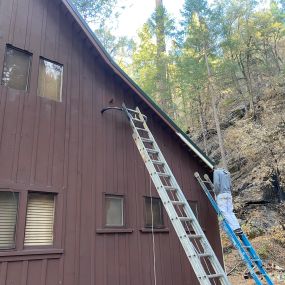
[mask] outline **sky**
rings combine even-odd
[[[118,29],[114,33],[118,36],[122,36],[135,37],[139,28],[144,24],[154,11],[155,7],[155,0],[126,0],[126,8],[122,12],[118,20]],[[170,15],[175,18],[179,18],[179,12],[182,8],[184,0],[164,0],[163,3],[167,10]]]
[[[155,7],[155,0],[125,0],[121,2],[124,4],[125,8],[121,13],[118,22],[118,28],[114,31],[114,35],[119,36],[127,36],[130,38],[136,38],[138,29],[144,24],[154,11]],[[174,18],[179,20],[180,15],[180,11],[183,6],[184,0],[163,0],[163,3],[167,10],[170,15]],[[269,1],[270,0],[258,0],[261,8],[269,5]],[[208,0],[208,4],[213,4],[216,0]]]

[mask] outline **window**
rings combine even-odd
[[[15,235],[17,218],[18,202],[18,193],[13,192],[9,191],[0,191],[0,249],[10,249],[15,247]]]
[[[120,227],[124,226],[124,200],[122,196],[109,195],[105,195],[105,199],[106,219],[106,226],[115,227]]]
[[[54,233],[54,222],[55,196],[54,194],[38,193],[28,193],[27,211],[26,218],[25,235],[24,246],[42,246],[53,245]]]
[[[61,102],[62,85],[62,81],[63,67],[62,65],[52,62],[43,58],[40,58],[39,69],[38,90],[38,94],[39,96],[54,100],[60,102]]]
[[[6,50],[3,70],[1,84],[10,88],[18,90],[27,91],[28,89],[29,76],[31,63],[31,54],[27,52],[15,48],[11,46],[7,45]]]
[[[152,227],[152,223],[154,228],[160,228],[164,227],[163,216],[163,206],[160,199],[158,198],[145,197],[145,227]],[[152,218],[153,215],[153,220]]]

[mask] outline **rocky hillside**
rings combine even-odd
[[[276,284],[285,284],[285,184],[285,92],[281,89],[271,91],[258,102],[257,113],[257,118],[253,120],[251,114],[247,114],[244,107],[236,107],[229,112],[229,116],[223,118],[221,123],[227,152],[227,160],[229,164],[229,169],[232,175],[234,192],[234,206],[236,214],[240,221],[243,229],[252,241],[258,252],[264,260],[269,270],[274,276]],[[223,240],[226,266],[234,284],[253,284],[250,280],[246,282],[243,278],[245,267],[241,265],[238,255],[224,236]],[[220,157],[216,132],[213,128],[207,130],[207,139],[209,154],[215,161],[219,161]],[[202,133],[192,138],[202,147]]]

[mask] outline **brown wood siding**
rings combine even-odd
[[[139,105],[149,118],[149,126],[156,138],[176,177],[188,199],[198,201],[199,219],[209,239],[221,259],[221,251],[216,217],[193,177],[194,171],[205,171],[198,161],[154,113],[107,68],[102,63],[81,33],[79,28],[62,6],[56,0],[0,0],[0,69],[3,65],[6,43],[33,53],[29,91],[25,93],[13,90],[0,86],[0,188],[6,187],[19,191],[22,197],[16,239],[17,251],[0,251],[0,285],[64,285],[134,285],[154,284],[152,242],[152,235],[141,231],[144,225],[144,196],[149,196],[150,178],[132,139],[131,130],[125,117],[120,112],[107,112],[102,117],[100,110],[108,105],[112,98],[114,106],[120,106],[124,102],[131,107]],[[53,192],[57,192],[55,236],[54,249],[23,249],[25,212],[24,200],[27,190]],[[198,284],[165,212],[164,220],[169,232],[155,233],[155,242],[157,277],[157,285],[193,285]],[[60,63],[64,65],[62,104],[37,96],[38,65],[40,56]],[[123,194],[126,202],[126,227],[131,230],[127,233],[102,233],[104,214],[103,193]],[[151,191],[156,196],[155,189],[151,185]]]

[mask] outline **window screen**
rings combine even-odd
[[[164,226],[163,217],[162,204],[160,199],[158,198],[145,197],[145,226],[147,227],[151,227],[153,223],[153,227],[158,227],[156,228],[162,227]],[[152,219],[152,214],[153,216],[153,222]],[[151,207],[152,205],[152,209]]]
[[[62,80],[63,66],[47,60],[40,57],[39,70],[38,91],[38,95],[42,97],[48,98],[59,102],[61,101],[62,83]]]
[[[25,232],[25,237],[24,246],[40,246],[53,245],[54,231],[54,221],[55,199],[55,194],[29,193],[28,197]]]
[[[13,89],[27,91],[28,87],[30,69],[31,61],[31,54],[12,47],[7,45],[6,50],[5,58],[2,77],[1,84],[8,87]]]
[[[105,198],[106,218],[106,226],[122,226],[124,225],[123,208],[124,207],[123,204],[124,202],[123,197],[118,196],[106,195]]]
[[[18,200],[18,193],[11,192],[7,191],[8,192],[4,191],[5,192],[0,191],[0,249],[5,249],[14,248],[15,246],[15,234],[17,218]]]

